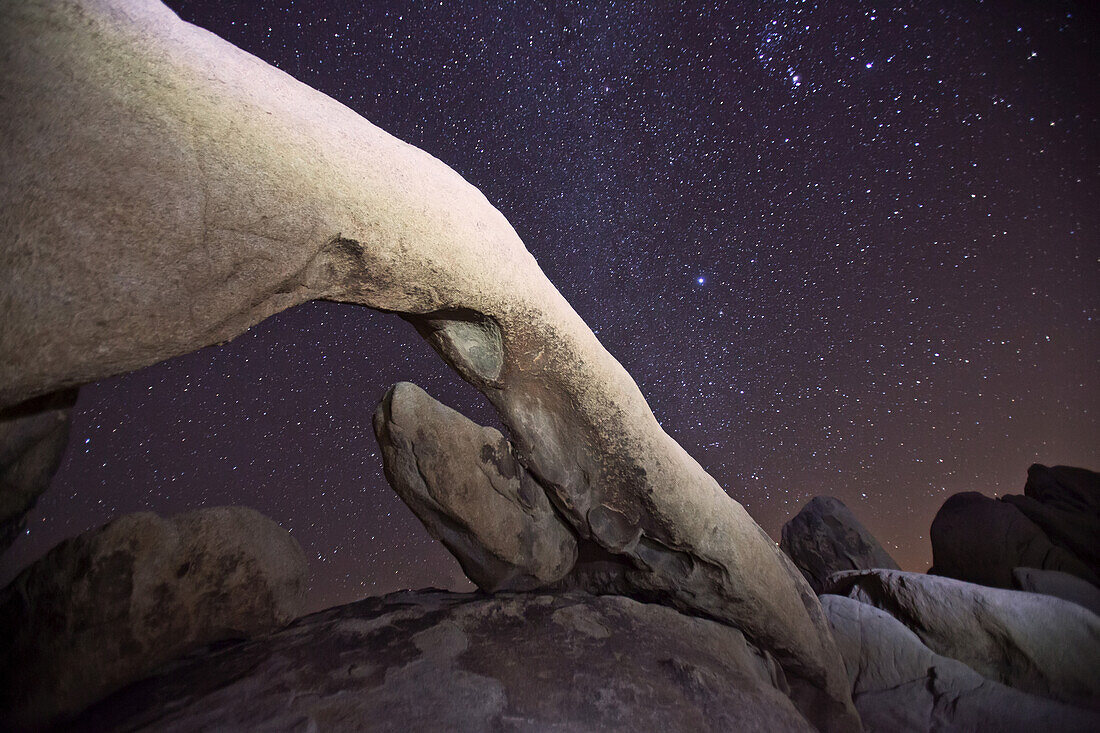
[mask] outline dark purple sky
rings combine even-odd
[[[814,494],[832,494],[844,500],[907,569],[924,570],[931,559],[926,530],[942,500],[956,491],[1020,492],[1032,461],[1099,467],[1100,255],[1097,12],[1092,3],[980,2],[865,4],[851,2],[719,3],[477,3],[234,3],[176,0],[177,12],[348,105],[388,131],[448,162],[507,215],[547,274],[639,383],[663,426],[772,534]],[[172,513],[204,505],[249,504],[291,529],[313,561],[315,608],[408,586],[461,586],[461,572],[385,485],[369,419],[391,383],[408,379],[481,422],[492,420],[489,408],[400,320],[358,308],[318,303],[276,316],[235,341],[83,388],[65,464],[29,521],[29,531],[0,564],[4,577],[63,538],[135,509]]]

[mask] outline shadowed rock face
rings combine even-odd
[[[840,571],[880,568],[900,569],[892,558],[840,500],[826,495],[813,498],[800,512],[783,526],[780,546],[799,569],[816,593],[820,593],[829,576]]]
[[[89,0],[61,4],[39,1],[0,4],[0,90],[7,112],[0,117],[3,174],[0,178],[0,405],[102,378],[232,338],[275,312],[318,297],[402,313],[459,374],[486,393],[510,431],[517,460],[545,487],[576,534],[648,571],[648,583],[668,604],[734,624],[781,662],[800,708],[824,729],[857,728],[839,657],[816,599],[802,578],[748,515],[660,428],[634,382],[547,280],[508,222],[476,190],[441,162],[383,132],[347,108],[147,0]]]
[[[1060,466],[1048,467],[1035,463],[1029,469],[1023,496],[1007,495],[1002,500],[1013,505],[1043,530],[1053,543],[1069,552],[1086,564],[1093,575],[1100,579],[1100,474],[1083,468]]]
[[[150,672],[155,666],[211,641],[256,635],[287,623],[303,611],[309,567],[297,542],[274,522],[243,506],[203,509],[164,520],[151,513],[131,514],[58,545],[0,592],[0,702],[0,728],[37,727],[75,713],[88,704]]]
[[[1012,573],[1016,567],[1031,567],[1068,573],[1094,583],[1098,580],[1086,564],[1063,548],[1055,546],[1044,531],[1012,504],[994,499],[975,492],[965,492],[951,496],[937,512],[930,529],[934,573],[983,585],[1004,588],[1014,588]]]
[[[960,661],[988,679],[1028,693],[1079,706],[1100,709],[1100,617],[1075,604],[1049,596],[987,587],[936,576],[894,571],[874,570],[839,573],[831,579],[825,593],[847,596],[886,611],[916,634],[924,645],[937,654]]]
[[[25,514],[33,508],[38,498],[48,487],[54,473],[60,464],[67,444],[72,406],[75,402],[77,390],[73,389],[44,396],[17,407],[0,412],[0,553],[9,547],[23,527]]]
[[[1041,730],[1090,732],[1100,728],[1100,714],[1019,691],[985,678],[959,661],[933,653],[909,628],[883,610],[843,596],[823,595],[821,602],[847,666],[853,689],[853,699],[867,731],[889,733],[900,731],[973,731],[986,730],[1032,732]]]
[[[443,542],[456,557],[469,578],[485,591],[528,590],[552,584],[571,571],[577,556],[577,542],[571,530],[555,514],[544,491],[513,456],[511,445],[497,430],[475,424],[461,414],[437,402],[415,385],[400,382],[388,392],[374,415],[374,429],[382,452],[385,475],[394,489],[423,522],[431,535]]]
[[[1054,509],[1078,513],[1095,518],[1100,517],[1100,474],[1084,468],[1065,466],[1048,467],[1041,464],[1034,464],[1028,468],[1028,477],[1025,485],[1024,494]]]
[[[234,728],[245,730],[362,730],[366,720],[371,730],[526,731],[600,731],[624,729],[654,731],[813,731],[786,697],[779,671],[735,630],[723,624],[686,616],[667,608],[612,596],[501,594],[492,597],[421,591],[366,600],[312,615],[269,637],[186,658],[91,709],[74,727],[82,731],[134,730],[183,731]]]

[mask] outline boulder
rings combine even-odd
[[[25,524],[25,516],[34,506],[38,498],[47,488],[62,459],[67,445],[71,412],[78,390],[72,389],[39,397],[0,412],[0,553],[9,548]]]
[[[787,698],[781,674],[770,658],[727,625],[681,614],[669,608],[613,596],[512,594],[482,595],[421,591],[398,593],[319,612],[265,638],[196,653],[90,709],[73,728],[82,731],[299,730],[352,731],[368,726],[373,731],[443,730],[454,731],[522,730],[597,731],[605,730],[702,731],[813,731]]]
[[[1048,467],[1035,463],[1029,469],[1024,495],[1006,495],[1002,500],[1013,505],[1042,529],[1054,544],[1070,552],[1087,565],[1095,577],[1100,578],[1100,474],[1081,468],[1062,466]]]
[[[545,492],[514,457],[510,443],[494,428],[481,426],[435,400],[414,384],[399,383],[388,391],[374,415],[374,428],[381,450],[385,474],[391,486],[420,519],[433,537],[441,541],[456,557],[468,577],[484,591],[528,590],[549,585],[571,572],[577,556],[577,539],[553,510]]]
[[[994,730],[1027,733],[1044,730],[1089,732],[1100,729],[1100,714],[1023,692],[986,679],[963,663],[934,653],[906,626],[883,610],[843,596],[823,595],[821,602],[847,666],[854,701],[866,731],[873,733]]]
[[[197,510],[166,520],[148,512],[128,515],[60,544],[22,573],[0,593],[0,675],[0,727],[7,729],[38,728],[73,714],[107,694],[147,674],[158,665],[211,641],[256,635],[284,625],[302,612],[307,578],[307,562],[297,542],[281,527],[249,508],[227,507]]]
[[[1062,572],[1021,567],[1013,570],[1014,587],[1018,590],[1052,596],[1075,603],[1100,615],[1100,589],[1093,585],[1075,576]]]
[[[951,496],[937,512],[930,529],[934,572],[939,575],[989,586],[1003,588],[1013,588],[1012,572],[1017,567],[1031,567],[1068,573],[1094,583],[1099,581],[1090,568],[1073,554],[1053,544],[1043,530],[1013,505],[987,497],[975,492],[965,492]]]
[[[1055,508],[1029,496],[1007,495],[1000,500],[1014,507],[1042,530],[1051,543],[1070,554],[1088,568],[1093,577],[1100,578],[1100,519],[1077,511]]]
[[[1100,473],[1079,467],[1059,466],[1048,467],[1041,464],[1034,464],[1029,467],[1024,494],[1054,509],[1078,513],[1094,518],[1100,518]]]
[[[829,576],[839,571],[880,568],[900,569],[892,558],[840,500],[830,496],[819,496],[812,499],[782,529],[780,547],[796,565],[816,593],[820,593]]]
[[[1021,691],[1078,706],[1100,708],[1100,617],[1073,603],[1049,596],[994,588],[929,575],[881,570],[841,572],[831,578],[826,592],[846,596],[884,610],[914,632],[934,653],[962,662],[986,678]]]
[[[607,553],[647,567],[654,598],[734,625],[777,656],[803,710],[825,729],[858,728],[839,656],[813,591],[749,515],[660,427],[636,385],[544,275],[509,223],[478,190],[433,157],[385,133],[349,109],[204,30],[188,25],[154,0],[31,0],[0,4],[0,94],[5,106],[0,128],[0,406],[140,367],[232,338],[272,314],[318,297],[380,309],[407,318],[455,370],[488,396],[509,432],[516,457],[546,490],[573,531]]]

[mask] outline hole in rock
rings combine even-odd
[[[386,390],[397,381],[411,381],[475,421],[502,429],[495,412],[481,394],[447,367],[409,322],[354,305],[314,302],[275,315],[227,344],[208,348],[80,388],[66,455],[51,485],[27,518],[27,530],[0,559],[0,583],[7,584],[19,570],[61,541],[129,512],[148,511],[169,515],[206,506],[248,505],[290,529],[311,561],[310,611],[404,588],[435,587],[472,590],[454,558],[427,533],[386,482],[371,423],[372,413]]]

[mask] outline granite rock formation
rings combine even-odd
[[[1021,691],[1078,706],[1100,709],[1100,617],[1073,603],[1043,595],[993,588],[935,576],[895,571],[875,570],[840,573],[832,577],[825,593],[843,595],[884,610],[910,629],[932,652],[962,662],[985,678]]]
[[[1014,505],[988,497],[976,492],[965,492],[949,497],[937,513],[931,525],[930,536],[933,553],[933,572],[939,575],[998,588],[1014,588],[1012,573],[1016,567],[1029,567],[1068,573],[1093,583],[1099,582],[1087,565],[1068,551],[1053,544],[1045,532]]]
[[[0,412],[0,553],[8,548],[24,526],[24,518],[48,486],[63,457],[68,438],[71,411],[78,390],[72,389],[46,395]]]
[[[441,162],[380,130],[344,106],[199,28],[186,24],[154,0],[31,1],[0,4],[0,94],[7,110],[0,118],[0,293],[0,406],[109,376],[232,338],[276,311],[319,298],[373,307],[405,316],[453,368],[487,395],[509,430],[517,459],[547,493],[576,534],[644,571],[651,592],[673,606],[725,621],[777,656],[801,709],[823,728],[857,728],[842,664],[816,597],[771,540],[692,458],[661,429],[636,385],[543,274],[509,223],[480,192]]]
[[[102,527],[61,543],[0,591],[0,653],[0,729],[38,728],[73,714],[107,694],[147,674],[158,665],[202,645],[219,640],[251,636],[277,628],[294,619],[303,610],[308,568],[298,543],[281,527],[249,508],[227,507],[204,509],[165,519],[150,513],[128,514]]]
[[[1059,466],[1048,467],[1041,464],[1033,464],[1029,469],[1024,491],[1024,495],[1033,498],[1051,508],[1078,513],[1092,517],[1100,517],[1100,473],[1079,467]]]
[[[1034,463],[1029,469],[1023,496],[1007,495],[1002,500],[1013,505],[1043,530],[1053,543],[1071,553],[1088,566],[1093,576],[1100,578],[1100,474],[1083,468],[1060,466],[1049,467]]]
[[[961,662],[932,652],[909,628],[883,610],[843,596],[823,595],[821,601],[847,665],[854,701],[866,731],[873,733],[994,730],[1027,733],[1045,730],[1086,733],[1100,729],[1100,713],[1023,692],[984,678]]]
[[[232,727],[244,730],[362,730],[364,720],[376,731],[439,730],[466,731],[600,730],[709,731],[813,731],[786,697],[780,670],[739,632],[723,624],[683,615],[671,609],[612,596],[507,594],[492,596],[421,591],[390,594],[311,615],[273,635],[186,658],[93,708],[77,722],[77,730],[184,731]]]
[[[511,445],[496,429],[481,426],[440,403],[411,383],[398,383],[385,395],[374,416],[374,428],[381,450],[386,479],[436,539],[440,540],[456,557],[468,577],[484,591],[529,590],[554,584],[572,570],[577,556],[577,539],[553,510],[544,491],[514,457]]]
[[[1015,589],[1027,592],[1048,595],[1066,600],[1088,609],[1100,616],[1100,588],[1071,574],[1055,571],[1024,567],[1013,569],[1013,583]]]
[[[881,568],[888,569],[899,569],[895,561],[840,500],[829,496],[813,497],[782,529],[780,547],[799,569],[815,592],[820,594],[829,576],[839,571]]]

